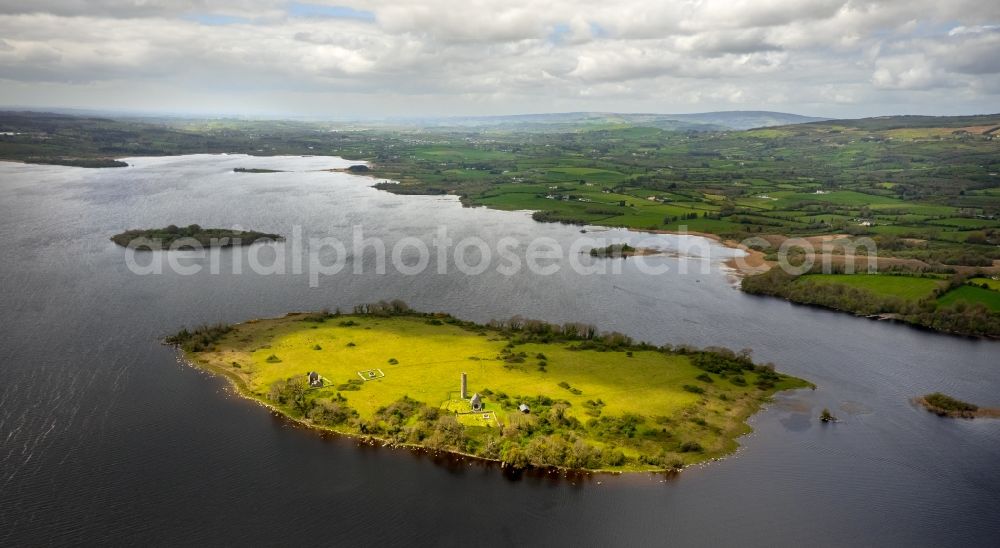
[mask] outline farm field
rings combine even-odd
[[[1000,291],[985,289],[968,285],[964,285],[947,292],[938,299],[938,303],[942,306],[951,306],[961,302],[969,304],[981,303],[994,313],[1000,313]]]
[[[752,294],[780,297],[797,303],[814,305],[861,315],[892,319],[954,334],[992,338],[1000,338],[1000,291],[980,287],[984,283],[994,282],[990,279],[974,276],[931,274],[922,276],[889,274],[813,274],[792,275],[776,267],[764,273],[744,278],[741,283],[742,290]]]
[[[900,297],[907,300],[916,301],[931,295],[934,290],[946,284],[944,280],[932,278],[878,274],[808,274],[799,278],[803,282],[807,281],[819,284],[840,284],[866,290],[880,296]]]
[[[1000,280],[991,278],[979,277],[969,278],[968,282],[975,285],[980,285],[980,286],[985,284],[988,288],[996,291],[1000,291]]]

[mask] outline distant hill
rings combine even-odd
[[[662,115],[671,119],[696,123],[721,126],[731,129],[740,130],[764,127],[791,125],[824,121],[829,119],[825,118],[805,116],[796,114],[767,111],[723,111],[721,112],[713,112],[689,114]]]
[[[871,131],[884,131],[902,129],[917,129],[946,128],[963,129],[973,133],[983,133],[987,134],[996,133],[1000,122],[1000,114],[985,114],[981,115],[949,116],[926,116],[912,115],[884,116],[858,119],[836,120],[827,120],[809,123],[809,127],[825,127],[848,128]]]
[[[440,130],[449,129],[474,128],[478,130],[537,131],[569,131],[583,129],[595,129],[628,126],[653,127],[666,130],[681,131],[687,130],[702,131],[738,130],[815,122],[827,119],[779,112],[759,111],[729,111],[685,114],[580,112],[491,116],[392,119],[381,123],[388,126],[421,127]]]
[[[685,114],[580,112],[485,116],[447,117],[413,117],[370,120],[338,121],[335,125],[349,128],[426,129],[441,131],[451,130],[553,132],[566,132],[595,129],[609,129],[625,127],[651,127],[669,131],[725,131],[799,124],[822,121],[827,119],[780,112],[760,111],[724,111]],[[93,122],[113,120],[148,123],[159,125],[176,126],[184,121],[206,120],[215,118],[186,117],[90,110],[51,109],[45,112],[21,111],[16,110],[0,111],[0,123],[13,120],[51,125],[75,124],[85,120]],[[255,120],[273,124],[278,121],[306,125],[320,123],[288,120]]]
[[[465,129],[507,131],[548,132],[556,132],[636,126],[655,127],[662,129],[678,131],[689,130],[719,130],[725,127],[704,123],[683,121],[657,114],[627,114],[584,112],[561,113],[431,118],[411,118],[386,120],[383,124],[400,127],[417,127],[435,130],[460,130]]]

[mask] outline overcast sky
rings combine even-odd
[[[632,0],[447,0],[295,2],[265,0],[0,0],[0,106],[65,107],[218,114],[362,117],[532,113],[582,110],[667,113],[761,109],[840,117],[906,113],[937,114],[1000,112],[1000,0],[704,0],[682,1]]]

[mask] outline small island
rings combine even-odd
[[[1000,418],[1000,409],[996,408],[983,408],[978,406],[952,397],[939,392],[935,392],[916,399],[916,403],[923,406],[930,412],[937,414],[938,416],[952,418],[966,418],[970,419],[980,417]]]
[[[278,173],[285,172],[282,170],[269,169],[259,168],[247,168],[240,167],[232,169],[234,173],[253,173],[257,174],[268,173]]]
[[[128,167],[129,163],[111,158],[85,158],[45,157],[30,157],[23,160],[25,163],[36,164],[61,165],[63,166],[87,168],[109,168]]]
[[[239,393],[302,425],[386,444],[446,452],[495,461],[517,468],[533,466],[620,472],[673,470],[726,455],[737,448],[736,438],[751,431],[745,421],[778,391],[813,386],[806,381],[775,372],[773,366],[754,364],[747,352],[640,344],[619,333],[600,333],[591,325],[571,323],[558,325],[520,318],[480,325],[442,314],[417,313],[400,301],[359,306],[350,315],[337,312],[295,313],[276,319],[254,320],[233,326],[217,325],[182,331],[168,338],[191,364],[229,379]]]
[[[250,231],[245,231],[215,228],[203,228],[196,224],[192,224],[185,227],[170,225],[164,228],[129,230],[111,237],[112,242],[125,247],[131,246],[136,249],[157,250],[170,249],[174,247],[189,247],[196,244],[205,247],[230,247],[242,245],[247,245],[260,241],[278,241],[282,239],[281,235]]]
[[[626,258],[632,256],[643,256],[660,254],[659,250],[651,248],[637,248],[625,243],[613,244],[600,248],[593,248],[588,253],[593,257],[616,258]]]
[[[820,415],[820,421],[824,423],[834,423],[839,420],[830,412],[828,408],[824,408]]]
[[[368,165],[362,164],[354,164],[344,168],[334,168],[325,170],[331,172],[336,172],[356,174],[363,175],[369,175],[372,173],[372,169]],[[392,184],[397,184],[393,182]]]

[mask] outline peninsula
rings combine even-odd
[[[751,430],[745,421],[778,391],[813,386],[806,381],[775,372],[772,365],[755,365],[748,354],[719,349],[703,350],[638,343],[619,333],[600,333],[593,326],[573,323],[559,325],[520,319],[479,325],[442,314],[416,313],[400,301],[355,307],[354,313],[294,313],[280,318],[183,330],[166,341],[179,347],[189,363],[229,379],[240,393],[303,425],[371,440],[498,461],[517,468],[537,466],[606,471],[663,471],[724,456],[737,448],[736,438]]]
[[[928,272],[914,273],[894,271],[879,273],[838,273],[824,274],[817,268],[802,275],[789,274],[778,267],[764,273],[743,278],[741,282],[742,291],[753,294],[780,297],[792,302],[823,307],[875,318],[899,321],[953,334],[998,339],[1000,335],[1000,292],[997,280],[974,270],[958,274]]]
[[[204,247],[230,247],[242,245],[247,245],[260,241],[277,241],[282,239],[281,235],[258,232],[215,228],[203,228],[196,224],[183,227],[171,225],[164,228],[129,230],[111,237],[112,241],[119,245],[127,247],[131,245],[137,249],[159,250],[190,246],[196,243]]]

